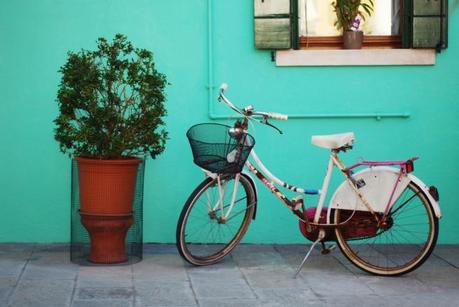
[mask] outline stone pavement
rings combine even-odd
[[[75,265],[69,261],[68,247],[60,245],[36,245],[0,244],[0,306],[29,306],[33,307],[68,306],[78,307],[87,306],[220,306],[417,306],[459,306],[459,246],[444,245],[438,246],[429,260],[419,269],[403,277],[387,278],[371,276],[356,269],[337,251],[324,257],[315,251],[298,278],[292,278],[296,266],[300,263],[305,251],[305,245],[240,245],[222,263],[208,267],[193,267],[184,263],[177,253],[174,245],[146,245],[143,261],[133,265],[96,267]]]

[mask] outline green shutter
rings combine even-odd
[[[298,46],[298,27],[297,0],[254,0],[254,19],[255,41],[255,47],[259,49],[287,49]],[[291,17],[296,15],[295,19]],[[292,11],[297,13],[293,14],[292,15]],[[292,21],[296,20],[296,23]]]
[[[404,37],[403,42],[404,47],[409,48],[434,48],[440,51],[447,47],[448,29],[448,0],[410,0],[408,1],[404,1],[405,8],[404,10],[405,14],[403,32]]]
[[[402,14],[403,18],[402,23],[402,47],[405,48],[411,48],[412,46],[412,10],[413,0],[403,0],[402,3],[402,8],[403,12]]]

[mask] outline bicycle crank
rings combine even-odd
[[[321,253],[322,255],[326,255],[329,254],[335,250],[336,250],[336,245],[334,244],[328,246],[327,247],[323,241],[321,242],[322,248]]]

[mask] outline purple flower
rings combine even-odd
[[[356,31],[358,30],[360,26],[361,20],[359,17],[356,17],[352,24],[351,30]]]

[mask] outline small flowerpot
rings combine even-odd
[[[363,32],[361,31],[355,31],[347,30],[349,31],[344,31],[343,36],[343,49],[361,49],[363,44]]]

